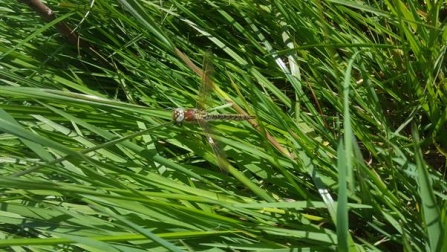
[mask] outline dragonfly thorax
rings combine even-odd
[[[203,115],[207,113],[200,110],[193,108],[186,109],[184,108],[175,108],[173,111],[172,117],[174,122],[174,124],[178,124],[180,125],[184,122],[194,122],[204,117]]]

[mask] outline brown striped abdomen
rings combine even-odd
[[[207,114],[203,116],[205,120],[230,120],[239,121],[251,119],[255,118],[253,116],[236,114]]]

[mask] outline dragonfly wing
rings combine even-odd
[[[202,76],[202,80],[199,92],[199,98],[197,101],[197,109],[200,111],[205,111],[206,108],[210,99],[211,93],[214,88],[214,85],[212,79],[213,72],[212,55],[211,51],[207,51],[204,56],[203,69]],[[227,173],[229,165],[225,154],[222,149],[219,145],[212,137],[212,132],[211,128],[207,122],[201,116],[197,121],[202,128],[209,143],[215,155],[218,165],[222,172]]]
[[[211,51],[207,51],[204,56],[203,66],[202,77],[201,85],[199,91],[199,97],[197,101],[197,108],[201,110],[205,110],[208,104],[210,95],[211,95],[211,91],[213,90],[214,86],[212,79],[212,77],[214,70],[212,62],[212,55]]]
[[[210,127],[208,123],[204,120],[200,119],[201,120],[197,120],[199,125],[202,127],[208,142],[210,145],[214,153],[217,160],[218,165],[221,171],[226,174],[228,173],[228,168],[229,164],[227,160],[226,156],[218,142],[215,141],[212,137],[212,132]]]

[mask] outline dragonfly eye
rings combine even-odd
[[[183,121],[185,117],[185,112],[183,108],[177,108],[173,110],[173,112],[172,117],[175,124],[181,124]]]

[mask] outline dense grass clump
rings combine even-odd
[[[443,1],[192,1],[61,1],[48,0],[44,3],[55,12],[56,17],[27,1],[0,1],[0,238],[0,246],[15,250],[44,251],[140,251],[189,250],[284,251],[321,250],[447,251],[446,223],[447,91],[445,56],[447,47],[446,7]],[[206,104],[212,113],[251,114],[254,120],[240,122],[210,121],[214,138],[224,150],[226,174],[207,142],[200,125],[186,124],[181,127],[171,124],[171,107],[195,107],[202,97],[204,55],[213,63],[212,87]]]

